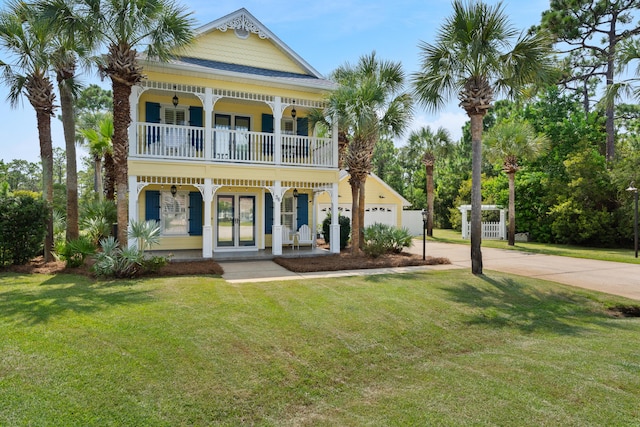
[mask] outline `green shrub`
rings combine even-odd
[[[412,237],[407,228],[398,228],[379,223],[376,223],[370,226],[364,228],[364,245],[363,250],[367,256],[376,257],[386,253],[400,253],[406,247],[412,246]]]
[[[46,230],[46,223],[48,207],[44,200],[24,194],[18,194],[13,196],[0,198],[0,265],[19,264],[25,264],[41,252]]]
[[[67,242],[58,253],[64,261],[65,259],[67,267],[77,267],[82,266],[89,255],[95,254],[96,247],[89,236],[82,236],[77,239]]]
[[[118,241],[112,236],[100,240],[101,251],[97,253],[93,267],[94,273],[100,277],[114,277],[118,278],[133,277],[138,274],[143,263],[143,257],[141,252],[136,248],[127,248],[123,250],[118,245]]]
[[[351,229],[350,219],[345,216],[339,215],[338,222],[340,226],[340,249],[343,249],[348,245]],[[329,214],[324,220],[322,224],[322,228],[324,239],[326,243],[330,243],[330,236],[331,214]]]
[[[102,201],[93,201],[85,203],[81,206],[80,218],[79,222],[82,229],[85,231],[96,245],[101,239],[110,235],[113,225],[117,220],[116,206],[114,202],[110,200],[104,200]]]

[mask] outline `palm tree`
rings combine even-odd
[[[349,182],[352,190],[352,230],[351,245],[353,253],[359,253],[363,242],[361,238],[364,219],[365,189],[366,179],[372,169],[371,161],[374,147],[380,135],[391,136],[401,135],[412,115],[412,101],[410,95],[401,91],[405,78],[400,62],[379,61],[374,52],[360,58],[356,66],[346,65],[340,67],[333,72],[332,77],[340,86],[330,97],[329,113],[338,117],[338,128],[343,134],[341,140],[348,143],[344,163],[350,174]]]
[[[549,38],[541,32],[519,35],[509,24],[502,5],[489,6],[481,2],[454,0],[453,5],[453,15],[447,19],[439,30],[435,44],[421,43],[420,48],[422,57],[421,70],[413,76],[414,89],[418,98],[427,109],[434,111],[442,108],[454,93],[458,96],[461,106],[470,118],[472,139],[471,256],[473,274],[482,274],[481,233],[481,159],[482,121],[497,93],[503,92],[510,96],[517,96],[528,83],[550,81],[552,75],[551,44]]]
[[[54,112],[55,95],[53,85],[49,76],[51,51],[50,50],[52,33],[47,25],[35,18],[34,10],[24,2],[12,2],[0,16],[0,45],[12,60],[2,62],[3,72],[0,79],[10,88],[8,98],[12,107],[17,106],[21,95],[24,94],[36,112],[40,151],[43,173],[43,196],[49,205],[49,210],[44,245],[44,261],[52,261],[53,235],[53,216],[51,208],[53,204],[53,155],[51,131],[51,117]]]
[[[422,158],[422,162],[425,166],[426,182],[427,208],[428,213],[427,226],[427,236],[433,236],[434,214],[434,203],[435,197],[433,175],[434,168],[437,157],[446,153],[451,145],[451,138],[449,132],[440,126],[434,134],[429,127],[424,127],[417,131],[413,131],[409,136],[409,141],[416,140],[420,142],[424,151]]]
[[[509,181],[509,203],[508,214],[509,218],[508,231],[508,244],[512,246],[515,244],[515,173],[520,170],[520,160],[531,160],[541,153],[544,148],[548,143],[546,136],[537,134],[531,124],[525,121],[508,119],[500,122],[488,131],[485,141],[488,157],[491,161],[503,161],[503,171],[507,174]]]
[[[99,58],[98,67],[101,74],[111,79],[114,104],[113,118],[114,124],[113,144],[117,209],[118,240],[121,245],[125,245],[127,241],[128,215],[128,167],[127,162],[129,146],[128,135],[128,128],[130,124],[130,101],[131,87],[144,79],[137,50],[143,48],[148,57],[165,61],[193,40],[191,12],[169,0],[78,0],[80,5],[61,17],[68,22],[92,22],[91,30],[107,48],[107,53]]]
[[[103,165],[102,162],[103,158],[111,157],[112,149],[113,120],[110,115],[99,122],[97,130],[92,128],[79,130],[81,134],[88,143],[90,153],[94,160],[95,176],[94,180],[95,184],[95,190],[98,200],[102,201],[105,195],[102,174]]]
[[[76,88],[75,78],[78,58],[87,58],[92,49],[95,42],[94,34],[87,23],[81,22],[67,21],[64,17],[68,15],[68,9],[73,8],[76,3],[72,0],[43,0],[35,3],[38,14],[37,19],[41,19],[51,28],[53,47],[51,62],[56,75],[60,97],[61,117],[65,142],[66,160],[66,193],[67,197],[66,216],[67,221],[66,234],[66,241],[76,240],[79,236],[78,211],[78,183],[76,157],[76,146],[74,103]]]

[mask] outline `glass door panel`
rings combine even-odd
[[[255,196],[239,196],[239,246],[255,246],[256,242],[255,235]]]
[[[256,246],[255,206],[256,204],[254,195],[219,195],[217,198],[217,247],[234,248]]]
[[[217,246],[222,247],[231,247],[235,246],[236,235],[235,232],[235,196],[218,196],[217,201]]]

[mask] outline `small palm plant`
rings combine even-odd
[[[161,229],[159,223],[154,220],[149,221],[130,221],[129,238],[137,240],[139,250],[143,256],[145,249],[150,249],[152,245],[156,245],[159,244],[160,238],[160,233]]]

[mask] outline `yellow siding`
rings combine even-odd
[[[297,73],[306,74],[304,70],[274,45],[273,41],[266,39],[261,39],[255,34],[251,33],[247,39],[241,39],[237,37],[232,29],[225,32],[215,30],[201,36],[194,43],[184,54],[184,56],[262,68]]]
[[[254,165],[246,166],[235,164],[224,165],[218,164],[190,164],[173,161],[159,162],[129,159],[129,174],[140,176],[155,176],[160,175],[170,177],[238,179],[259,180],[273,180],[306,182],[335,182],[338,178],[338,172],[331,170],[306,169],[289,167],[273,166],[258,167]]]

